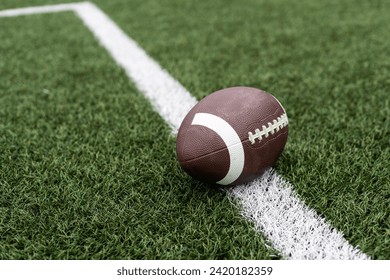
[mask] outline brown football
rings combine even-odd
[[[235,185],[250,181],[261,175],[267,168],[274,165],[285,146],[288,134],[288,120],[285,110],[274,96],[259,89],[247,87],[231,87],[214,92],[203,99],[192,108],[184,119],[178,131],[176,151],[179,162],[183,170],[193,177],[202,181],[224,185]]]

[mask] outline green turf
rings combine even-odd
[[[72,13],[53,15],[39,15],[20,18],[0,19],[0,37],[4,38],[0,50],[8,55],[1,61],[0,91],[0,145],[1,149],[0,190],[0,258],[107,259],[177,259],[272,258],[277,256],[274,250],[266,249],[264,239],[255,233],[238,214],[223,192],[195,182],[180,171],[175,158],[175,141],[168,127],[152,109],[149,103],[131,84],[128,79]]]
[[[184,259],[189,258],[278,258],[277,254],[240,216],[223,192],[194,181],[181,172],[175,160],[174,148],[175,144],[168,127],[89,33],[71,12],[52,15],[39,15],[8,19],[0,18],[0,179],[0,258],[114,258]],[[303,200],[343,233],[350,242],[375,259],[390,259],[389,207],[390,203],[390,79],[389,1],[297,1],[280,0],[272,1],[191,1],[117,0],[113,1],[94,1],[198,99],[217,89],[238,85],[254,86],[271,92],[281,101],[288,113],[290,124],[289,142],[277,166],[278,172],[291,182]],[[2,1],[0,9],[64,1],[24,1]]]
[[[390,3],[386,1],[320,1],[240,1],[222,1],[185,3],[179,1],[166,1],[164,5],[157,5],[155,1],[132,1],[131,11],[137,16],[128,16],[126,9],[121,9],[121,13],[113,13],[116,5],[106,8],[127,32],[134,38],[196,96],[200,99],[214,90],[230,86],[245,85],[261,88],[274,94],[285,105],[290,121],[290,136],[287,148],[277,167],[278,172],[289,180],[307,204],[327,218],[330,223],[343,232],[349,241],[374,258],[390,259],[389,207],[390,203],[390,79],[390,38],[388,34]]]

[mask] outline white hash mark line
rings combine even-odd
[[[264,176],[248,184],[231,188],[227,192],[231,198],[239,201],[242,206],[242,215],[253,222],[256,229],[263,233],[284,258],[289,259],[369,259],[369,257],[356,248],[352,247],[339,231],[333,228],[321,217],[302,202],[294,191],[292,185],[285,180],[274,171],[270,169]],[[177,81],[168,74],[160,65],[147,55],[143,49],[123,32],[107,15],[96,6],[89,2],[75,3],[16,9],[0,11],[0,17],[7,17],[41,13],[46,13],[66,11],[74,11],[111,55],[118,65],[122,67],[141,92],[149,99],[155,109],[170,126],[175,134],[187,112],[197,103],[196,99]]]

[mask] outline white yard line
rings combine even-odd
[[[246,185],[241,185],[231,189],[227,192],[233,197],[239,199],[243,207],[242,214],[254,223],[255,227],[265,235],[272,243],[275,248],[280,251],[284,258],[295,259],[368,259],[369,257],[356,248],[353,248],[343,236],[342,233],[333,228],[321,217],[313,210],[308,207],[302,202],[294,191],[293,186],[279,175],[273,170],[269,170],[260,178]]]
[[[21,8],[5,10],[0,11],[0,17],[12,17],[35,14],[50,13],[69,11],[75,11],[77,8],[77,6],[85,3],[70,3],[68,4],[63,4],[51,5],[32,7]]]
[[[291,185],[274,171],[270,170],[263,176],[250,184],[234,187],[227,191],[231,197],[240,202],[243,216],[252,221],[257,229],[265,235],[275,248],[279,250],[283,257],[289,259],[369,259],[369,257],[357,249],[352,247],[339,231],[333,228],[322,218],[302,202],[294,191]],[[149,99],[155,109],[170,126],[175,134],[187,112],[197,103],[196,99],[177,81],[155,61],[147,55],[143,49],[123,32],[106,14],[93,4],[88,2],[27,8],[0,11],[0,17],[16,16],[40,13],[67,11],[74,11],[111,55],[118,65],[122,67],[141,92]]]

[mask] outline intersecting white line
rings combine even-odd
[[[256,229],[263,233],[284,258],[289,259],[369,259],[369,257],[356,248],[350,245],[340,232],[333,228],[322,218],[302,202],[294,191],[292,185],[271,169],[265,175],[251,183],[235,187],[227,190],[228,195],[241,204],[243,216],[252,221]],[[175,134],[187,112],[197,103],[196,99],[177,81],[155,61],[147,55],[143,49],[123,32],[103,11],[90,2],[75,3],[16,9],[0,11],[0,17],[11,17],[31,14],[70,11],[75,12],[110,54],[117,64],[121,66],[140,91],[148,98],[155,109],[170,126]]]

